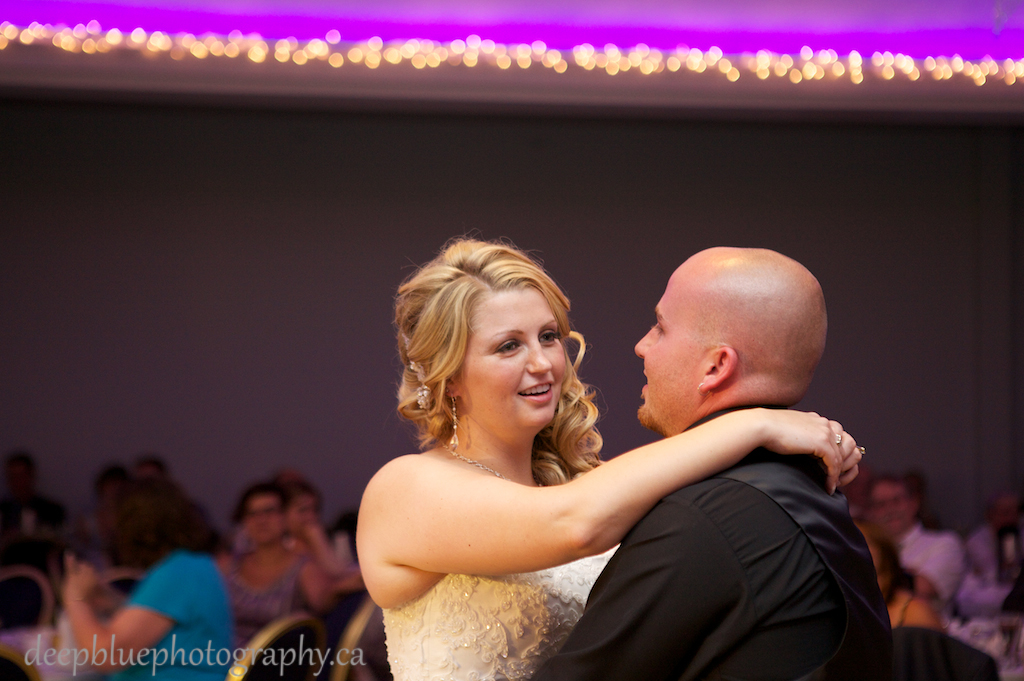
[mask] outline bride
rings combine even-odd
[[[485,680],[526,679],[560,647],[581,614],[590,589],[614,548],[632,526],[666,494],[728,468],[760,445],[784,454],[812,453],[824,460],[834,486],[844,465],[850,468],[841,480],[855,476],[855,443],[850,436],[835,444],[842,427],[817,415],[785,410],[750,409],[730,413],[676,436],[641,447],[602,463],[593,393],[576,375],[585,347],[582,337],[569,328],[569,300],[543,270],[526,255],[508,245],[462,239],[454,242],[400,285],[395,314],[403,369],[398,412],[417,427],[424,452],[391,460],[370,481],[362,499],[357,536],[361,569],[371,597],[384,608],[389,660],[396,680],[426,679]],[[576,361],[569,361],[566,340],[578,342]]]

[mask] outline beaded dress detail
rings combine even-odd
[[[614,549],[605,553],[542,571],[495,577],[449,574],[422,595],[396,608],[383,611],[389,659],[395,681],[509,681],[529,679],[544,662],[558,651],[582,614],[591,588],[613,553]]]

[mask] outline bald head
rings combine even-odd
[[[665,297],[694,307],[696,311],[694,332],[705,346],[728,346],[735,349],[739,358],[738,386],[748,399],[788,405],[795,404],[807,390],[824,349],[827,324],[824,298],[818,281],[803,265],[774,251],[763,249],[713,248],[695,254],[677,269],[670,280]]]
[[[800,400],[808,388],[825,345],[826,317],[823,295],[817,280],[799,263],[774,251],[759,249],[713,248],[694,255],[676,270],[656,308],[657,323],[637,345],[635,351],[643,360],[647,383],[643,390],[644,402],[637,414],[643,425],[666,436],[679,433],[701,418],[724,408],[758,404],[791,406]]]

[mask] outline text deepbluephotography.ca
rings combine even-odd
[[[318,676],[327,665],[365,665],[362,649],[338,648],[332,658],[318,648],[304,646],[304,635],[300,635],[298,648],[281,649],[273,648],[214,648],[210,641],[206,648],[177,648],[176,635],[172,635],[169,648],[155,648],[125,649],[116,647],[116,636],[112,636],[109,648],[98,646],[97,636],[93,637],[92,648],[43,648],[42,635],[38,635],[35,647],[26,650],[24,660],[27,666],[53,666],[70,667],[72,676],[76,676],[79,669],[86,669],[110,664],[119,667],[150,666],[155,677],[158,667],[174,665],[181,666],[232,666],[229,675],[240,677],[248,670],[246,663],[268,667],[278,667],[281,677],[290,665],[301,664],[316,667]]]

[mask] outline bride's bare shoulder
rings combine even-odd
[[[364,493],[364,497],[381,493],[391,494],[397,490],[403,489],[408,490],[412,486],[418,486],[429,480],[433,481],[451,468],[446,462],[435,456],[431,450],[423,453],[400,456],[388,462],[371,478]]]

